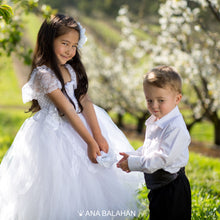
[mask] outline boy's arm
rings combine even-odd
[[[163,169],[167,167],[172,167],[173,163],[177,159],[181,161],[179,165],[181,166],[185,166],[187,164],[188,158],[183,154],[187,154],[188,150],[188,146],[190,142],[190,137],[186,135],[187,134],[181,130],[183,129],[178,128],[174,128],[166,133],[162,140],[162,143],[157,143],[157,142],[152,146],[155,150],[151,152],[146,155],[130,155],[128,158],[128,166],[130,171],[140,171],[148,173],[152,173],[159,169]]]
[[[140,156],[142,155],[142,152],[143,146],[140,147],[136,150],[134,151],[124,152],[129,155]]]
[[[142,154],[142,150],[143,146],[139,148],[135,151],[129,152],[124,152],[119,154],[123,156],[123,158],[117,163],[117,167],[122,169],[122,170],[126,172],[130,172],[131,171],[128,166],[128,158],[131,156],[141,156]]]

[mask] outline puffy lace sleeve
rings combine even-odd
[[[37,68],[33,70],[30,80],[23,86],[22,91],[22,98],[24,103],[31,101],[34,99],[37,99],[41,96],[49,93],[59,88],[61,88],[61,85],[59,81],[56,77],[52,70],[45,66],[41,66],[43,67],[37,67]]]

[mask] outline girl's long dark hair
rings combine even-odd
[[[80,35],[80,30],[79,26],[75,20],[71,17],[66,16],[58,14],[48,19],[46,19],[41,26],[38,35],[32,63],[32,71],[38,66],[46,65],[52,69],[58,79],[61,83],[62,87],[61,91],[66,95],[75,108],[73,101],[69,97],[65,89],[64,80],[58,65],[57,58],[54,52],[53,45],[55,37],[56,38],[67,33],[72,29],[76,30]],[[80,102],[80,98],[87,93],[88,89],[88,80],[86,72],[83,64],[82,64],[80,55],[77,48],[76,53],[74,57],[66,63],[70,64],[76,73],[77,81],[77,87],[74,91],[81,113],[83,111],[83,107]],[[30,108],[29,107],[29,112],[36,112],[40,110],[39,104],[37,100],[32,100],[32,104]]]

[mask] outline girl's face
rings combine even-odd
[[[182,97],[182,95],[172,90],[168,87],[164,88],[161,88],[147,84],[147,85],[144,86],[144,91],[147,103],[148,109],[150,112],[152,114],[158,119],[156,120],[160,119],[171,111],[177,106],[180,101]]]
[[[76,53],[76,49],[78,44],[79,38],[79,33],[75,30],[71,30],[65,34],[55,38],[53,46],[54,46],[54,51],[59,63],[59,65],[63,65],[74,57]]]

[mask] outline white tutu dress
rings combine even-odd
[[[138,214],[135,195],[138,189],[144,181],[143,176],[136,172],[126,173],[117,168],[115,164],[109,168],[104,167],[99,164],[93,164],[89,159],[87,153],[87,145],[73,128],[65,117],[60,117],[57,109],[46,94],[62,86],[50,68],[42,66],[34,70],[30,79],[24,86],[22,90],[23,101],[28,102],[34,99],[38,100],[41,110],[24,122],[17,134],[12,145],[3,159],[0,168],[0,220],[61,220],[94,219],[124,219],[131,218]],[[112,121],[106,112],[102,109],[94,105],[95,110],[102,133],[109,145],[110,151],[115,153],[132,151],[133,149],[123,134]],[[74,71],[71,66],[67,64],[66,67],[69,71],[71,75],[71,82],[68,82],[65,86],[67,92],[75,104],[77,110],[79,109],[74,94],[74,90],[77,86],[76,76]],[[90,129],[83,115],[79,112],[79,116],[89,131]]]

